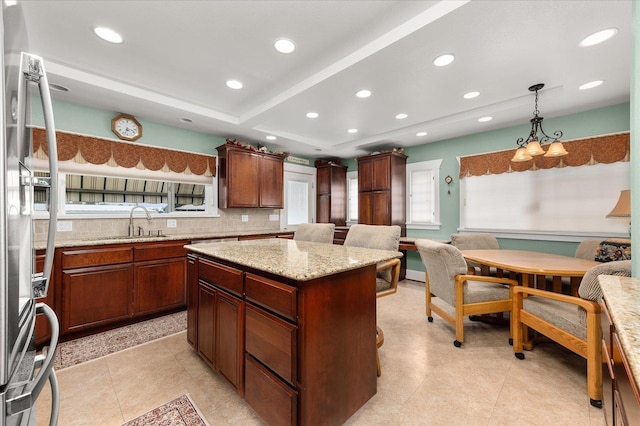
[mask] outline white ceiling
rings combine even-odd
[[[316,158],[338,157],[351,158],[383,148],[415,145],[525,123],[532,117],[533,96],[526,88],[540,82],[547,84],[540,94],[539,108],[545,119],[628,101],[630,96],[631,1],[304,1],[31,1],[23,2],[31,51],[44,57],[50,82],[69,87],[69,93],[53,92],[54,98],[102,109],[132,114],[142,119],[214,135],[265,145],[270,149]],[[577,47],[582,38],[607,27],[616,27],[619,33],[606,43],[588,48]],[[126,40],[120,45],[109,44],[93,35],[94,26],[107,26],[119,32]],[[273,40],[284,37],[294,40],[298,49],[286,56],[273,50]],[[455,53],[456,61],[447,67],[435,67],[431,61],[442,53]],[[581,92],[577,86],[593,80],[604,80],[603,86]],[[245,83],[242,90],[227,89],[225,81],[232,78]],[[355,93],[364,87],[374,93],[367,99],[355,98]],[[482,94],[469,101],[461,96],[472,89]],[[494,116],[491,122],[478,123],[478,117]],[[304,116],[311,110],[320,115],[312,120]],[[404,111],[409,117],[399,121],[394,116]],[[180,116],[194,120],[189,124],[178,122]],[[515,141],[505,141],[505,149],[515,147]],[[346,133],[349,128],[359,128],[358,134]],[[418,131],[428,131],[428,136],[416,137]],[[264,139],[268,134],[278,138],[272,142]]]

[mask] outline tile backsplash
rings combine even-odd
[[[273,220],[275,216],[280,214],[280,210],[264,209],[219,209],[219,217],[186,218],[182,217],[155,217],[149,221],[143,216],[135,215],[133,223],[134,227],[142,226],[145,234],[150,231],[155,234],[160,231],[165,235],[179,234],[191,235],[204,235],[219,232],[227,233],[237,231],[265,232],[276,231],[280,229],[280,220]],[[124,218],[117,218],[59,219],[67,226],[71,226],[72,231],[57,231],[56,236],[56,241],[64,241],[123,236],[127,235],[128,231],[129,220],[128,216]],[[35,220],[35,243],[46,242],[48,220]],[[175,227],[167,227],[167,221],[175,221]]]

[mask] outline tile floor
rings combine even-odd
[[[539,344],[523,361],[517,360],[507,342],[509,328],[470,321],[465,329],[465,342],[462,348],[455,348],[453,329],[436,316],[433,323],[427,323],[424,311],[424,286],[416,281],[402,281],[395,295],[378,299],[378,324],[385,331],[385,343],[381,350],[382,376],[378,380],[378,393],[348,421],[350,425],[605,425],[602,410],[590,407],[586,393],[586,364],[580,357],[552,343]],[[59,425],[119,425],[184,393],[189,393],[211,425],[239,425],[262,424],[254,412],[214,373],[198,357],[186,342],[186,331],[159,340],[72,367],[58,371],[61,394]],[[50,395],[47,387],[38,402],[38,425],[47,425]]]

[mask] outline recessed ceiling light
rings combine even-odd
[[[484,116],[486,117],[482,117],[477,120],[480,122],[487,122],[492,120],[494,118],[490,116]]]
[[[49,86],[50,89],[53,90],[61,92],[69,92],[69,88],[68,88],[64,86],[52,83],[50,83]]]
[[[277,136],[269,135],[265,137],[265,139],[270,140],[274,140],[278,139],[275,137]]]
[[[441,66],[445,66],[450,64],[454,61],[455,57],[453,54],[444,54],[437,57],[433,60],[434,65],[441,67]]]
[[[465,93],[463,96],[464,99],[472,99],[478,97],[480,94],[481,93],[477,91],[473,91],[471,92]]]
[[[17,4],[17,0],[5,0],[4,2],[7,7],[15,6]]]
[[[319,114],[315,112],[308,112],[306,115],[307,118],[310,118],[315,119],[313,118],[318,118]]]
[[[182,117],[178,119],[180,120],[179,121],[183,123],[192,123],[193,120],[187,117]]]
[[[618,32],[617,28],[611,28],[602,30],[592,34],[584,38],[579,44],[580,47],[588,47],[596,45],[601,43],[613,37]]]
[[[241,89],[243,86],[242,82],[241,82],[237,80],[228,80],[226,83],[227,86],[232,89]]]
[[[119,34],[113,30],[105,27],[94,27],[94,33],[99,37],[104,40],[115,44],[119,44],[123,42],[123,37]]]
[[[365,89],[358,91],[356,94],[357,97],[362,98],[366,98],[370,96],[371,96],[371,91]]]
[[[292,53],[295,49],[295,44],[291,40],[284,38],[280,38],[282,39],[277,39],[274,43],[274,47],[277,51],[281,53],[286,54]]]
[[[423,131],[416,133],[416,136],[420,137],[428,135],[427,134],[427,132],[426,131]]]
[[[349,134],[350,133],[353,134],[358,132],[358,129],[354,128],[349,129],[347,130]]]
[[[407,118],[409,116],[405,113],[400,113],[396,115],[395,118],[400,120],[403,119]]]
[[[604,82],[601,80],[595,80],[597,81],[592,81],[581,85],[580,87],[579,85],[579,90],[586,90],[594,88],[599,86]]]

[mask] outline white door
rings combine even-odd
[[[315,189],[316,171],[315,167],[307,167],[285,163],[284,178],[284,206],[281,216],[281,230],[295,230],[300,223],[311,223],[315,222],[315,201],[316,193]]]

